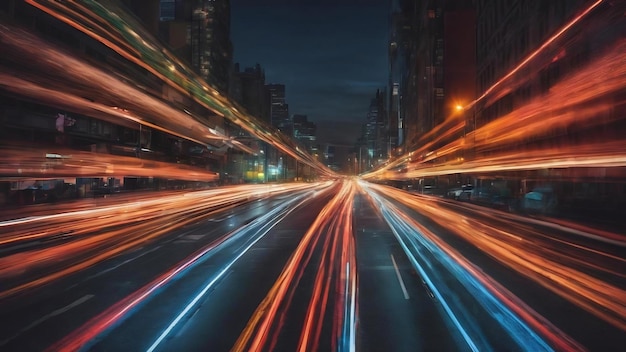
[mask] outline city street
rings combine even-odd
[[[328,352],[466,351],[625,351],[626,339],[626,0],[512,0],[508,1],[402,0],[285,1],[281,0],[125,0],[74,1],[1,0],[0,13],[0,352],[136,351]]]
[[[1,315],[12,319],[2,330],[0,343],[3,350],[53,350],[85,348],[89,350],[273,350],[331,350],[356,348],[363,351],[464,350],[574,349],[609,350],[625,342],[623,330],[625,319],[624,304],[625,240],[614,234],[585,232],[544,221],[439,198],[424,196],[348,179],[333,183],[291,185],[287,191],[277,186],[242,186],[230,188],[229,194],[254,194],[229,207],[201,212],[198,202],[183,203],[180,197],[218,199],[219,189],[142,198],[141,203],[162,214],[173,208],[178,216],[192,214],[190,220],[158,232],[163,216],[149,218],[128,199],[111,197],[99,208],[103,215],[125,206],[124,216],[106,217],[110,227],[91,228],[83,236],[60,236],[52,231],[42,232],[37,223],[51,220],[44,213],[1,222],[2,229],[40,235],[38,243],[3,242]],[[127,246],[137,235],[146,239]],[[143,220],[131,223],[136,211]],[[40,252],[48,255],[28,262]],[[75,244],[85,251],[72,251]],[[56,228],[66,226],[61,219]]]

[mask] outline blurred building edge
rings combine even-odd
[[[26,96],[2,90],[0,94],[0,139],[4,145],[19,145],[25,142],[29,147],[38,146],[43,151],[55,146],[77,150],[141,158],[148,160],[193,166],[203,170],[223,173],[227,157],[227,146],[219,142],[205,145],[122,119],[110,119],[101,114],[68,106],[50,105]],[[10,0],[0,3],[0,20],[5,23],[22,28],[44,39],[61,50],[97,66],[125,82],[130,82],[145,93],[163,101],[175,108],[204,118],[207,125],[224,134],[229,135],[224,119],[196,103],[193,99],[174,90],[157,77],[144,69],[135,65],[99,42],[22,1]],[[205,43],[203,47],[190,46],[191,52],[183,45],[177,47],[176,51],[196,53],[196,60],[192,56],[181,56],[192,62],[196,62],[200,72],[210,72],[219,73],[206,78],[223,91],[228,92],[229,67],[232,50],[226,29],[230,17],[225,15],[226,21],[197,21],[203,23],[210,23],[214,26],[201,31],[205,38],[220,38],[214,43]],[[140,9],[137,13],[150,32],[163,32],[166,27],[160,19],[164,8],[159,1],[126,1],[131,8]],[[201,182],[192,177],[177,180],[161,180],[157,170],[152,177],[131,177],[121,184],[127,188],[157,188],[175,184],[175,187],[198,186]],[[0,202],[9,202],[13,199],[12,192],[31,188],[42,175],[32,175],[32,180],[27,180],[30,176],[22,174],[18,177],[23,183],[6,181],[8,176],[18,176],[4,174],[0,187]],[[207,13],[228,12],[228,2],[207,1],[199,8]],[[7,65],[5,72],[12,72],[18,76],[22,70],[34,75],[38,73],[20,65],[17,58],[4,60],[2,65]],[[104,178],[95,178],[92,188],[105,187],[117,187],[119,180],[110,182]],[[174,22],[168,31],[170,42],[176,45],[180,44],[180,33]],[[84,99],[115,106],[117,102],[97,101],[104,98],[92,92],[83,90]],[[37,202],[38,197],[27,196],[23,202]],[[210,177],[205,184],[209,185],[217,182]],[[215,63],[206,63],[207,58],[216,58]],[[183,8],[192,2],[181,2]],[[54,84],[61,84],[63,80],[57,80]],[[190,42],[186,35],[185,45]],[[221,37],[216,34],[225,31]],[[74,184],[82,183],[75,179]],[[212,33],[206,32],[215,29]]]
[[[394,0],[390,2],[389,63],[389,143],[392,157],[402,155],[435,141],[432,151],[455,140],[463,140],[463,148],[457,152],[428,160],[433,166],[476,160],[490,156],[550,149],[566,150],[570,147],[599,141],[623,145],[626,122],[624,90],[608,92],[582,103],[552,101],[544,103],[552,109],[547,115],[582,112],[605,106],[600,113],[587,117],[588,123],[568,124],[533,132],[525,139],[507,143],[492,143],[493,136],[488,132],[477,135],[476,131],[534,101],[543,99],[583,67],[594,67],[593,61],[600,58],[622,41],[626,32],[625,1],[553,0],[476,1],[434,0],[424,1]],[[499,207],[504,198],[512,199],[516,207],[523,203],[524,195],[536,189],[552,189],[559,202],[552,202],[550,213],[565,216],[596,216],[600,218],[621,219],[626,208],[626,175],[623,167],[579,167],[575,168],[543,168],[535,170],[460,174],[405,179],[399,170],[392,182],[409,185],[414,189],[428,187],[443,196],[447,189],[458,189],[469,184],[474,194],[486,204]],[[428,132],[441,125],[457,103],[465,126],[463,130],[444,139]],[[542,45],[567,23],[596,3],[592,12],[549,46]],[[421,155],[408,156],[414,164],[420,161]],[[506,76],[523,62],[524,67],[512,75]],[[524,61],[540,47],[542,53]],[[506,82],[496,85],[503,77],[507,77]],[[393,141],[396,137],[398,142],[394,151]]]
[[[476,69],[476,13],[472,1],[446,0],[433,0],[417,2],[408,0],[392,0],[390,9],[389,50],[388,120],[386,125],[388,130],[388,157],[396,157],[415,149],[430,141],[423,139],[432,129],[453,114],[456,106],[470,104],[476,97],[475,81]],[[450,138],[462,137],[461,133]]]
[[[153,36],[162,40],[173,53],[191,67],[207,82],[212,85],[225,95],[229,93],[229,85],[232,62],[233,48],[230,38],[230,0],[121,0],[127,9],[133,13]]]
[[[583,69],[596,66],[593,62],[605,55],[626,35],[626,2],[602,2],[561,36],[500,85],[496,84],[539,48],[563,27],[593,5],[594,1],[572,0],[541,1],[537,0],[519,0],[508,2],[506,7],[492,1],[480,0],[476,2],[477,20],[477,91],[488,95],[478,101],[467,121],[468,132],[473,132],[534,102],[544,100],[546,121],[551,115],[564,117],[569,113],[575,112],[580,115],[576,123],[565,123],[540,131],[535,131],[526,138],[507,144],[491,144],[479,137],[485,134],[471,133],[474,137],[468,145],[470,157],[477,158],[505,153],[521,153],[540,150],[568,150],[587,143],[623,144],[626,127],[626,108],[624,91],[600,93],[592,99],[561,101],[545,100],[558,89],[574,92],[576,86],[565,86],[568,78],[580,73]],[[477,175],[475,183],[476,188],[502,190],[515,199],[518,210],[528,212],[538,212],[550,215],[619,224],[624,231],[622,218],[626,213],[626,170],[622,167],[580,167],[576,168],[551,168],[487,175]],[[583,111],[603,106],[610,106],[584,118]],[[542,207],[537,206],[535,197],[542,194]],[[594,92],[578,92],[580,98]]]

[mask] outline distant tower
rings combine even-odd
[[[383,93],[379,90],[377,90],[375,97],[371,99],[369,109],[367,114],[367,118],[365,136],[368,152],[368,159],[372,161],[373,165],[377,163],[387,159],[387,147],[388,135],[386,132],[385,98]]]
[[[265,74],[259,63],[252,67],[245,68],[242,72],[239,68],[239,64],[235,64],[230,86],[230,96],[245,108],[250,114],[259,119],[264,120],[268,120],[264,115],[265,105],[270,103],[265,101]]]
[[[293,132],[292,124],[289,117],[288,105],[285,99],[285,84],[268,84],[266,87],[270,104],[270,123],[275,127],[281,130],[286,135],[292,136]]]
[[[293,123],[294,136],[307,150],[311,155],[318,153],[316,142],[316,133],[317,127],[314,122],[308,121],[307,115],[294,114],[292,119]]]

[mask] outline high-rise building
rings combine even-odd
[[[384,92],[377,90],[375,97],[371,99],[370,104],[366,118],[365,137],[367,148],[367,156],[370,161],[370,164],[375,166],[388,159],[388,153],[387,149],[388,135],[386,127],[386,116]]]
[[[555,0],[551,1],[529,0],[518,0],[501,3],[480,0],[476,2],[477,12],[477,60],[478,64],[477,79],[477,87],[479,92],[485,92],[495,83],[503,77],[533,51],[540,47],[542,43],[580,9],[586,1],[582,0]],[[473,128],[477,128],[509,112],[514,108],[513,95],[509,94],[486,107],[483,103],[477,105],[476,120],[472,122]],[[535,94],[530,87],[526,92],[520,93],[518,98],[527,97],[522,99],[517,99],[517,103],[525,103],[525,99]],[[554,81],[555,76],[548,79]]]
[[[440,124],[453,113],[455,105],[471,103],[475,96],[475,81],[474,77],[475,63],[474,45],[475,41],[475,13],[472,6],[472,2],[455,0],[432,0],[420,2],[405,0],[394,0],[392,4],[389,52],[390,74],[389,88],[390,92],[389,105],[390,121],[397,120],[398,137],[397,152],[403,152],[420,147],[425,142],[422,138],[432,129]]]
[[[288,138],[293,136],[291,121],[289,117],[288,106],[285,99],[285,85],[281,84],[266,84],[264,88],[265,103],[263,105],[263,115],[266,119],[265,121],[282,132],[278,137]],[[282,153],[275,148],[268,146],[265,153],[267,176],[268,181],[283,179],[287,177],[287,157],[283,157]]]
[[[433,0],[418,2],[407,0],[393,0],[392,5],[389,52],[390,72],[390,110],[393,116],[397,116],[398,125],[404,146],[403,151],[418,147],[419,139],[438,123],[444,119],[442,111],[444,94],[443,81],[443,0]]]
[[[241,72],[238,62],[234,67],[229,88],[230,89],[229,96],[238,103],[251,115],[262,120],[268,120],[263,114],[267,110],[265,106],[269,103],[266,99],[265,90],[265,75],[263,70],[259,64],[246,68]],[[231,151],[231,160],[238,160],[233,164],[229,173],[233,175],[241,174],[241,178],[247,182],[260,182],[266,179],[266,171],[267,166],[265,153],[268,151],[268,147],[264,143],[259,141],[241,128],[236,128],[236,134],[237,140],[252,149],[259,152],[257,155],[246,155]]]
[[[390,142],[390,150],[393,155],[398,155],[402,153],[400,146],[404,143],[404,121],[405,115],[401,105],[401,100],[406,92],[406,86],[407,82],[405,72],[407,66],[408,54],[411,36],[410,12],[402,10],[402,5],[400,0],[396,0],[391,2],[391,7],[389,41],[389,84],[388,130]]]
[[[192,68],[202,79],[225,95],[229,95],[230,91],[229,87],[232,73],[232,45],[230,39],[230,4],[228,0],[122,0],[126,7],[134,13],[144,24],[149,32],[167,44],[167,48],[188,66]],[[199,112],[211,127],[225,134],[240,138],[241,129],[216,114],[207,114],[203,112]],[[193,97],[183,94],[163,84],[163,97],[172,103],[194,112],[197,107],[193,102]],[[212,146],[216,148],[212,152],[212,156],[225,152],[224,147]],[[155,30],[155,21],[157,25]]]
[[[307,115],[294,114],[292,118],[293,123],[294,137],[298,142],[304,146],[309,154],[314,155],[318,152],[317,147],[316,140],[317,142],[316,133],[317,127],[315,123],[308,121]]]
[[[268,110],[266,106],[270,101],[266,101],[265,88],[265,75],[264,71],[258,63],[253,67],[246,68],[241,72],[239,64],[235,64],[231,81],[229,96],[244,107],[251,115],[261,120],[269,120],[264,114]]]
[[[317,128],[316,124],[308,120],[307,115],[294,114],[292,118],[293,132],[294,139],[300,146],[305,148],[306,152],[319,160],[319,146],[317,142]],[[298,180],[311,178],[312,173],[311,168],[305,165],[295,162],[295,179]]]
[[[282,131],[285,135],[289,136],[293,135],[292,125],[289,116],[288,105],[286,102],[286,92],[284,84],[269,84],[265,86],[267,97],[269,101],[269,112],[270,124]]]
[[[229,82],[232,69],[232,56],[233,49],[230,37],[230,0],[124,0],[122,1],[143,23],[149,32],[163,40],[178,57],[187,63],[206,81],[224,94],[229,94]]]
[[[214,86],[223,93],[227,95],[232,62],[232,44],[230,38],[230,5],[229,0],[198,0],[192,10],[192,19],[190,36],[191,42],[191,59],[192,67],[199,72],[203,79]]]

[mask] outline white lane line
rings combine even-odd
[[[219,218],[210,218],[205,221],[209,222],[221,222],[229,219],[235,216],[235,214],[229,214]]]
[[[397,265],[394,258],[393,254],[390,254],[391,258],[397,277],[402,289],[405,299],[407,300],[410,298],[408,292],[406,288],[403,280],[400,273]]]
[[[0,347],[6,344],[25,332],[33,328],[49,319],[66,312],[73,308],[86,302],[95,296],[91,294],[89,294],[82,297],[68,305],[64,307],[58,309],[36,320],[27,326],[18,331],[17,333],[10,337],[4,340],[0,341]]]

